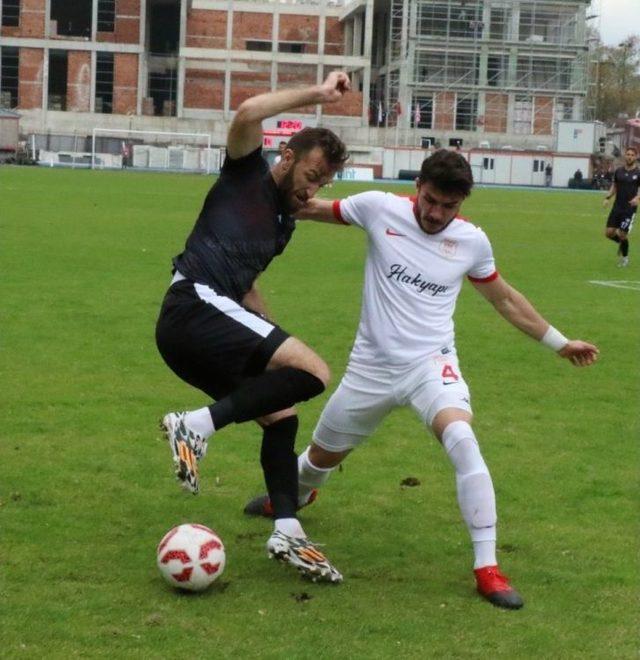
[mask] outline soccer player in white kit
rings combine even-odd
[[[472,416],[469,390],[460,370],[455,345],[453,316],[456,302],[465,276],[509,323],[580,367],[590,365],[597,359],[598,348],[582,340],[568,340],[539,315],[525,297],[510,286],[497,272],[490,242],[482,230],[457,215],[474,182],[469,165],[462,155],[442,149],[424,161],[417,183],[417,195],[413,199],[376,191],[360,193],[341,201],[310,200],[300,217],[357,226],[367,231],[368,242],[362,310],[357,335],[345,375],[323,411],[314,432],[312,444],[299,456],[299,503],[302,507],[315,499],[316,491],[349,452],[370,436],[385,416],[396,407],[410,406],[439,439],[455,469],[458,501],[473,542],[475,557],[474,569],[478,591],[496,606],[512,609],[522,608],[523,600],[496,565],[496,505],[492,481],[471,426]],[[270,504],[266,495],[250,501],[244,512],[269,516]]]

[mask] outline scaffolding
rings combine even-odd
[[[390,0],[376,6],[376,13],[386,21],[389,43],[384,60],[373,72],[374,84],[380,94],[379,76],[384,80],[382,103],[385,110],[385,126],[400,125],[400,143],[411,144],[416,138],[412,127],[452,132],[469,131],[510,136],[551,136],[559,119],[583,119],[588,80],[589,50],[586,37],[586,10],[589,0],[550,1],[539,0]]]

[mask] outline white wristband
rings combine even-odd
[[[568,344],[569,340],[560,332],[557,329],[550,325],[542,338],[541,338],[540,342],[549,348],[557,352],[563,349]]]

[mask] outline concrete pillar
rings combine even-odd
[[[515,93],[509,94],[507,113],[507,126],[506,133],[513,133],[514,129],[515,102]]]
[[[324,57],[326,38],[326,3],[322,2],[321,5],[318,28],[318,55],[319,53],[318,63],[316,67],[316,84],[321,84],[324,78]],[[317,125],[321,123],[323,111],[322,105],[318,104],[317,103],[315,112]]]
[[[353,33],[354,29],[353,24],[353,18],[351,18],[346,20],[344,27],[344,53],[348,56],[353,54]]]
[[[225,72],[224,95],[223,111],[224,119],[228,121],[230,117],[231,85],[231,58],[230,54],[233,42],[233,1],[229,0],[227,8],[227,19],[226,44],[227,56],[225,62]]]
[[[186,67],[186,63],[185,58],[182,54],[182,49],[186,47],[186,36],[188,11],[187,0],[180,0],[180,22],[179,39],[178,58],[177,81],[176,117],[181,118],[184,114],[184,94]]]
[[[42,81],[42,98],[43,120],[43,129],[46,125],[46,116],[48,109],[48,96],[49,74],[49,48],[45,47],[43,50]]]
[[[146,45],[146,0],[140,0],[139,42],[142,50],[138,58],[138,80],[136,104],[136,115],[142,115],[142,102],[147,93],[148,67]],[[181,0],[184,5],[186,0]]]
[[[365,8],[364,27],[364,49],[363,56],[367,62],[363,70],[362,85],[362,126],[368,126],[369,122],[370,93],[371,89],[371,63],[374,13],[374,0],[368,0]]]
[[[398,101],[401,103],[402,114],[400,115],[398,123],[401,128],[405,129],[410,126],[411,109],[411,92],[408,85],[409,79],[409,71],[413,64],[409,50],[409,38],[408,40],[410,13],[409,0],[403,0],[402,21],[402,30],[400,56]],[[411,46],[415,42],[411,39]]]
[[[92,7],[91,30],[91,41],[94,42],[96,41],[97,29],[98,5],[98,0],[92,0]]]
[[[363,32],[364,23],[363,19],[363,15],[360,13],[354,16],[353,29],[353,46],[351,54],[359,56],[362,55],[361,51],[361,47]]]
[[[91,72],[90,91],[90,95],[89,112],[94,113],[95,111],[95,100],[96,96],[95,92],[96,84],[97,53],[95,49],[91,51]]]
[[[519,38],[520,10],[520,6],[519,2],[514,2],[511,13],[511,18],[509,39],[516,42]]]
[[[280,13],[277,9],[273,15],[272,26],[272,55],[273,55],[271,63],[271,79],[270,83],[271,91],[273,91],[277,88],[278,72],[278,64],[276,56],[278,50],[279,33]]]

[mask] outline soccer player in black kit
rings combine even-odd
[[[351,86],[345,72],[333,71],[321,85],[261,94],[241,103],[229,128],[226,157],[219,178],[210,190],[183,252],[173,259],[174,276],[164,300],[156,328],[156,342],[163,359],[180,378],[209,395],[216,402],[202,409],[165,415],[162,421],[172,452],[178,479],[194,494],[199,491],[198,462],[206,453],[208,438],[228,424],[255,420],[263,429],[261,463],[274,512],[275,528],[266,545],[269,555],[295,566],[303,575],[317,581],[338,582],[343,578],[306,536],[297,518],[298,500],[297,457],[294,450],[298,421],[294,405],[322,393],[329,382],[329,368],[313,350],[266,318],[266,308],[256,286],[256,278],[287,245],[296,226],[292,215],[342,168],[348,157],[344,144],[331,131],[321,128],[305,128],[290,139],[280,162],[270,170],[262,154],[262,120],[299,107],[339,101]]]
[[[629,260],[628,254],[629,250],[628,234],[631,230],[634,218],[640,199],[640,169],[637,164],[638,152],[635,147],[628,147],[625,151],[625,165],[616,169],[611,187],[603,201],[604,207],[608,200],[615,195],[614,205],[608,217],[605,232],[607,238],[619,244],[618,251],[620,267],[627,267]]]

